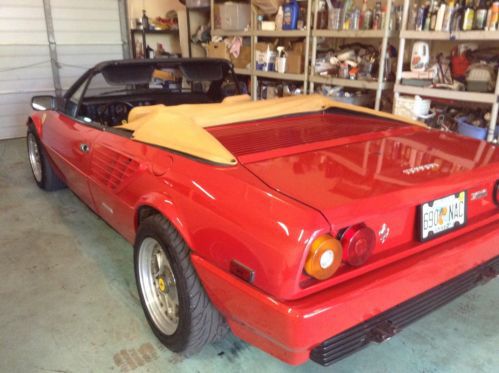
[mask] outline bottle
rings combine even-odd
[[[283,28],[283,14],[284,14],[282,6],[279,6],[278,11],[275,18],[276,29],[277,31],[281,31]]]
[[[333,5],[333,3],[329,0],[327,0],[328,4],[328,29],[333,30],[341,30],[340,26],[342,26],[341,15],[341,10],[337,5],[337,4]]]
[[[317,21],[317,28],[322,30],[327,28],[328,13],[326,7],[326,1],[324,0],[320,0],[318,4]]]
[[[350,14],[352,9],[353,1],[351,0],[344,0],[340,15],[340,29],[345,30],[349,30],[350,28]]]
[[[297,24],[297,29],[302,30],[306,29],[305,28],[306,12],[306,8],[301,6],[299,6],[299,10]]]
[[[488,10],[488,8],[485,3],[485,0],[479,0],[479,4],[475,12],[475,18],[473,28],[475,30],[484,30],[486,25],[487,16]]]
[[[488,26],[488,30],[491,31],[497,31],[499,28],[499,1],[497,1],[493,3],[492,8],[492,12],[489,25]]]
[[[441,31],[449,32],[452,29],[450,28],[452,17],[453,17],[455,8],[454,7],[454,1],[450,0],[447,6],[443,22]]]
[[[375,6],[373,13],[373,24],[372,28],[373,30],[377,30],[381,29],[382,16],[381,11],[381,1],[379,0],[377,0]]]
[[[489,30],[489,24],[490,26],[493,10],[493,5],[494,4],[490,3],[488,9],[486,21],[485,30]]]
[[[381,25],[380,29],[383,30],[385,29],[385,26],[386,22],[390,22],[389,21],[387,13],[387,10],[385,5],[382,6],[381,15]]]
[[[149,59],[153,59],[155,56],[155,52],[153,48],[152,48],[148,45],[147,44],[146,51],[146,57],[144,58]]]
[[[351,12],[350,17],[350,30],[359,30],[360,15],[360,11],[357,7]]]
[[[429,27],[430,31],[435,31],[437,18],[438,12],[438,10],[440,6],[438,0],[434,2],[433,1],[432,7],[430,10],[430,25]]]
[[[295,0],[290,0],[283,6],[283,15],[282,30],[294,30],[297,28],[297,24],[299,12],[299,6]]]
[[[373,17],[373,13],[371,9],[367,9],[363,16],[362,27],[363,30],[368,30],[372,29]]]
[[[431,18],[431,13],[434,5],[434,0],[431,0],[431,2],[429,1],[426,2],[425,9],[425,15],[424,20],[425,18],[423,30],[425,31],[429,31],[430,30]]]
[[[443,24],[446,12],[447,6],[444,2],[442,2],[439,7],[437,13],[435,26],[434,30],[437,31],[442,31]]]
[[[466,3],[463,19],[462,28],[463,31],[468,31],[473,29],[474,14],[474,10],[472,6],[472,0],[468,0]]]
[[[407,23],[407,30],[416,30],[416,26],[418,14],[418,7],[417,3],[414,3],[412,7],[412,10],[410,11]]]
[[[360,29],[365,29],[364,26],[365,15],[367,11],[367,0],[363,0],[363,1],[360,12],[360,16],[359,25]]]
[[[403,10],[401,5],[395,7],[395,29],[399,31],[402,27],[402,22]]]
[[[146,14],[146,10],[142,10],[143,14],[141,19],[142,29],[145,30],[149,30],[150,28],[149,19],[147,15]]]
[[[163,43],[157,43],[155,52],[155,56],[161,56],[168,55],[168,54],[165,50],[162,44]]]
[[[456,8],[454,13],[454,17],[451,21],[451,32],[462,30],[461,29],[463,23],[465,7],[465,0],[462,0],[460,4],[456,4]]]
[[[415,26],[415,30],[418,31],[422,31],[424,27],[425,19],[425,8],[422,4],[417,10],[417,13]]]

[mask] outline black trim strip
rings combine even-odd
[[[498,276],[499,272],[499,255],[493,259],[427,291],[396,306],[325,341],[311,351],[310,357],[313,361],[325,366],[329,365],[349,355],[373,342],[380,343],[390,338],[407,325],[456,298],[478,285]]]

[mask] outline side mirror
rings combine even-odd
[[[46,95],[43,95],[39,96],[35,96],[32,98],[31,105],[33,109],[38,111],[51,110],[55,109],[56,105],[55,97],[54,96]]]

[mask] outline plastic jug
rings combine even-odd
[[[424,42],[415,42],[413,46],[411,60],[411,64],[410,69],[414,72],[418,71],[419,72],[425,72],[428,67],[430,59],[429,51],[429,47],[428,43]]]
[[[283,18],[283,24],[282,29],[285,30],[293,30],[297,28],[297,24],[299,12],[299,6],[296,0],[291,0],[286,4],[284,5],[283,10],[284,15]]]

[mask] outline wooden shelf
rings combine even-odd
[[[396,84],[394,88],[395,92],[403,94],[417,95],[425,97],[430,97],[451,100],[471,102],[489,104],[493,104],[497,102],[497,96],[493,93],[485,93],[465,91],[455,91],[442,89],[417,87],[409,86],[400,84]]]
[[[242,75],[246,75],[250,76],[251,75],[251,71],[250,69],[238,68],[234,68],[234,72],[237,74]]]
[[[378,88],[378,84],[377,80],[355,80],[326,76],[321,76],[315,75],[310,77],[310,81],[315,83],[324,84],[354,88],[358,89],[377,90]],[[392,89],[394,84],[393,82],[381,82],[381,89]]]
[[[240,36],[247,37],[251,36],[266,37],[271,37],[275,38],[288,37],[292,38],[295,37],[305,37],[309,34],[307,30],[292,30],[270,31],[259,30],[253,31],[235,30],[233,31],[229,30],[225,30],[215,29],[217,30],[212,30],[211,34],[215,36]]]
[[[499,41],[499,31],[466,31],[448,32],[426,31],[421,31],[408,30],[400,32],[400,38],[416,40],[430,40],[461,41],[465,40],[486,41],[491,41],[495,40]]]
[[[227,30],[215,29],[211,31],[211,35],[214,36],[252,36],[253,32],[252,31],[238,30],[232,30],[234,31]]]
[[[306,80],[306,78],[305,74],[296,74],[284,73],[272,72],[256,70],[254,72],[255,76],[263,78],[268,78],[281,80],[298,81],[302,81]]]
[[[306,37],[308,32],[307,30],[288,30],[272,31],[268,31],[258,30],[254,32],[254,36],[265,37]]]
[[[384,34],[384,30],[314,30],[312,33],[313,36],[318,37],[341,38],[383,38]],[[395,35],[393,32],[389,32],[388,37],[391,37]]]
[[[186,7],[186,10],[189,11],[202,11],[207,12],[211,11],[211,7],[209,6],[203,6],[201,7]]]
[[[145,31],[146,34],[178,34],[180,30],[176,29],[171,29],[173,30],[145,30]],[[143,33],[144,31],[144,30],[140,29],[132,29],[130,30],[132,34],[139,33]]]

